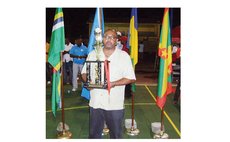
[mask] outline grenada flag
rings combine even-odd
[[[164,13],[164,15],[161,30],[160,40],[159,44],[158,55],[160,58],[160,66],[159,73],[158,84],[157,103],[158,107],[162,109],[164,106],[166,101],[167,95],[171,93],[172,91],[172,60],[171,41],[171,33],[170,29],[169,12],[169,8],[165,8]]]

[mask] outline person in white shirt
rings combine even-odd
[[[123,44],[121,42],[121,34],[122,36],[121,32],[118,31],[116,32],[117,36],[117,40],[116,44],[117,42],[116,47],[121,50],[122,50],[123,46]]]
[[[103,39],[104,48],[103,49],[102,61],[107,60],[109,61],[109,67],[110,73],[109,71],[110,79],[109,77],[111,87],[110,94],[107,89],[90,89],[90,100],[89,104],[90,108],[90,127],[89,138],[100,138],[104,127],[104,122],[106,122],[109,130],[110,138],[122,138],[122,123],[124,116],[124,97],[125,85],[131,83],[135,82],[136,79],[134,70],[131,61],[130,57],[125,51],[119,50],[116,46],[117,36],[115,30],[108,29],[110,30],[105,31]],[[91,61],[96,60],[96,54],[94,50],[88,55],[87,60]],[[86,65],[84,65],[82,71],[82,79],[86,82]]]
[[[69,52],[73,45],[69,40],[67,37],[65,40],[66,45],[65,43],[65,48],[63,52],[63,71],[64,77],[63,75],[64,80],[63,78],[63,83],[66,84],[72,83],[72,76],[73,72],[72,67],[73,62],[72,64],[72,58],[70,56]]]

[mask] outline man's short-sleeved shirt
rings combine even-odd
[[[69,53],[70,54],[78,56],[86,56],[87,54],[87,50],[86,46],[82,45],[79,47],[76,45],[74,45],[71,49]],[[76,64],[84,64],[84,63],[86,59],[84,58],[73,58],[73,62]]]
[[[63,55],[63,62],[68,62],[73,60],[70,56],[70,55],[71,54],[67,53]],[[67,44],[69,45],[65,44],[65,48],[64,51],[70,51],[73,46],[73,44],[71,43]]]
[[[124,99],[125,85],[121,85],[123,86],[116,86],[112,88],[111,87],[110,94],[108,94],[108,89],[92,89],[90,92],[90,99],[89,106],[94,108],[96,109],[98,108],[106,110],[119,110],[124,108]],[[133,67],[131,61],[130,57],[126,52],[116,48],[112,55],[107,59],[111,62],[109,63],[110,75],[110,82],[116,81],[121,79],[123,78],[132,79],[136,80],[136,79]],[[87,56],[87,61],[95,61],[96,59],[96,54],[94,50]],[[86,65],[84,65],[82,71],[82,73],[86,73]],[[103,61],[105,60],[105,56],[103,53],[102,60]]]

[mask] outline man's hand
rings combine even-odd
[[[116,86],[116,82],[114,81],[115,82],[110,82],[111,89],[112,88]]]

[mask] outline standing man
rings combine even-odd
[[[90,109],[90,127],[89,138],[100,138],[104,127],[104,122],[106,122],[109,130],[110,138],[122,138],[122,123],[124,116],[124,97],[125,85],[131,83],[135,82],[136,78],[132,65],[130,57],[125,51],[119,50],[116,46],[117,36],[114,30],[110,29],[104,32],[103,42],[104,46],[103,51],[102,60],[109,60],[109,65],[110,73],[109,71],[111,89],[109,94],[107,89],[90,89],[90,98],[91,98],[89,103]],[[96,53],[94,49],[89,55],[87,59],[92,61],[96,60]],[[84,66],[82,72],[82,77],[85,82],[86,80],[86,66]]]
[[[72,91],[76,91],[78,87],[77,79],[78,75],[78,73],[80,73],[82,69],[82,68],[87,56],[87,50],[86,46],[84,46],[82,42],[82,38],[80,37],[75,40],[75,44],[72,48],[69,53],[70,53],[70,57],[74,58],[73,59],[73,75],[72,82],[73,86]]]
[[[69,40],[67,37],[65,40],[65,48],[63,52],[63,64],[64,62],[63,67],[64,78],[63,80],[64,84],[67,84],[72,83],[72,75],[73,77],[72,73],[73,75],[72,71],[73,73],[72,64],[72,60],[73,60],[70,56],[69,52],[73,46],[73,45]]]
[[[46,80],[47,84],[51,84],[52,76],[52,66],[49,64],[48,60],[48,56],[50,45],[48,39],[46,42]]]

